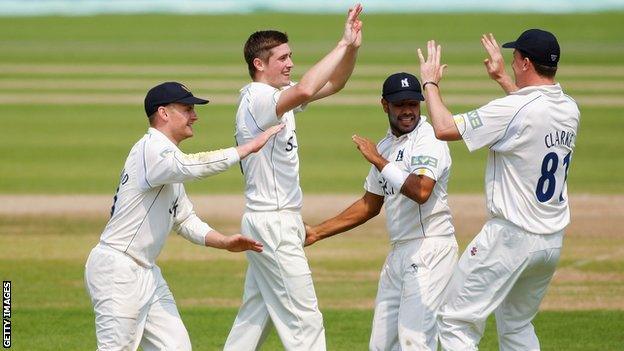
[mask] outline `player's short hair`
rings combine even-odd
[[[148,121],[150,126],[153,126],[154,124],[155,119],[158,112],[157,110],[156,112],[155,112],[149,116],[148,117]]]
[[[554,78],[556,74],[557,70],[557,66],[548,66],[537,63],[532,60],[530,56],[520,50],[518,50],[522,58],[528,57],[531,62],[533,65],[538,75],[539,75],[546,78]]]
[[[247,64],[249,73],[253,80],[256,70],[253,61],[256,57],[265,62],[270,58],[270,50],[273,48],[288,42],[288,37],[286,33],[273,30],[266,30],[264,31],[258,31],[250,35],[244,46],[244,57]]]

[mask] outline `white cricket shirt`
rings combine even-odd
[[[236,117],[236,140],[238,145],[248,142],[268,128],[281,123],[285,124],[284,128],[276,135],[258,152],[250,155],[240,162],[246,183],[245,188],[246,206],[247,210],[255,211],[300,210],[302,206],[302,193],[299,183],[299,167],[298,146],[294,114],[304,108],[297,108],[283,114],[280,119],[276,114],[276,107],[280,94],[289,87],[278,89],[263,83],[253,82],[240,89],[239,105]]]
[[[456,124],[469,150],[473,151],[485,146],[490,147],[485,178],[486,203],[489,214],[493,217],[505,219],[530,232],[538,234],[546,234],[558,232],[566,227],[570,220],[566,180],[575,144],[580,115],[578,107],[574,100],[565,94],[558,83],[554,85],[530,86],[519,90],[472,111],[454,116]]]
[[[383,196],[390,242],[394,242],[432,236],[449,235],[454,234],[451,212],[447,202],[447,185],[450,173],[451,161],[449,150],[446,142],[436,139],[433,128],[426,120],[426,116],[422,116],[416,128],[409,133],[396,138],[389,130],[386,137],[378,143],[377,150],[385,159],[396,164],[401,170],[418,175],[423,175],[437,181],[428,200],[422,205],[400,193],[400,189],[394,189],[384,178],[374,165],[372,165],[364,185],[366,191]]]
[[[111,217],[100,238],[100,242],[132,257],[136,262],[145,267],[152,267],[164,244],[165,240],[172,228],[179,234],[193,243],[204,245],[205,235],[212,229],[197,217],[185,192],[183,182],[209,176],[223,171],[240,160],[238,153],[235,148],[192,154],[185,154],[163,134],[155,128],[149,128],[148,133],[132,147],[122,171],[119,185],[111,211]]]

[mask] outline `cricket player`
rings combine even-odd
[[[521,34],[516,41],[507,43],[502,47],[514,49],[512,66],[515,82],[506,74],[500,49],[493,35],[484,35],[481,40],[490,57],[484,61],[489,76],[498,82],[508,94],[472,111],[453,116],[442,102],[439,87],[445,65],[440,65],[441,47],[429,40],[427,58],[418,50],[427,105],[436,135],[441,140],[463,140],[470,151],[488,147],[488,160],[485,177],[486,205],[490,218],[462,255],[449,285],[448,294],[440,311],[440,338],[444,350],[476,350],[489,314],[495,312],[500,350],[539,350],[540,346],[531,321],[536,314],[552,277],[560,255],[564,231],[570,220],[566,180],[574,149],[580,115],[578,107],[574,100],[563,92],[555,77],[560,56],[560,47],[553,33],[537,29],[530,29]]]
[[[264,252],[247,255],[248,263],[242,304],[223,349],[233,351],[256,350],[260,347],[271,325],[274,325],[286,350],[326,350],[323,322],[318,306],[310,270],[304,251],[305,230],[300,213],[302,206],[302,193],[299,183],[299,164],[295,114],[302,111],[308,103],[333,94],[341,90],[352,73],[361,41],[361,22],[358,17],[363,8],[358,4],[349,10],[342,38],[334,49],[305,73],[298,84],[291,81],[293,63],[286,33],[271,30],[255,32],[248,39],[244,48],[244,56],[253,82],[242,88],[236,119],[236,139],[239,144],[247,142],[272,126],[283,124],[285,128],[260,152],[241,162],[245,180],[246,211],[242,219],[241,232],[263,244]]]
[[[306,245],[361,225],[377,215],[385,203],[391,249],[385,261],[380,275],[370,342],[370,350],[437,350],[438,338],[436,323],[436,314],[457,260],[458,247],[455,238],[450,209],[447,203],[447,186],[451,164],[449,149],[445,142],[436,139],[432,127],[420,113],[420,102],[424,100],[419,81],[413,75],[406,73],[397,73],[388,77],[384,83],[381,104],[388,117],[390,127],[386,136],[375,146],[370,140],[354,135],[353,140],[362,154],[372,165],[364,184],[365,192],[363,196],[338,215],[315,226],[307,228]]]
[[[183,182],[202,178],[222,172],[250,154],[257,151],[274,135],[281,130],[281,126],[268,128],[246,144],[217,151],[185,154],[177,147],[180,142],[193,136],[193,124],[199,119],[194,109],[194,104],[207,104],[207,100],[197,98],[182,84],[175,82],[165,82],[149,90],[145,99],[145,111],[149,119],[150,129],[132,148],[123,168],[111,211],[111,217],[103,232],[97,245],[90,253],[85,270],[86,287],[94,307],[98,350],[135,350],[140,346],[145,350],[192,350],[189,337],[178,312],[173,296],[155,261],[160,252],[171,229],[193,243],[233,251],[262,251],[262,243],[239,234],[228,236],[223,235],[198,218],[185,192]]]

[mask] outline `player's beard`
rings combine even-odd
[[[390,126],[392,131],[394,135],[399,136],[410,133],[414,130],[419,123],[420,117],[415,114],[405,114],[398,116],[393,115],[388,111],[388,117]],[[410,123],[406,123],[403,119],[405,118],[409,118]]]

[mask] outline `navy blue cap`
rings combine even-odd
[[[382,96],[386,101],[393,102],[397,102],[403,100],[413,100],[424,101],[424,99],[420,83],[414,75],[403,72],[390,75],[383,84]]]
[[[514,48],[520,51],[533,62],[543,65],[552,67],[556,67],[560,57],[560,47],[555,36],[550,32],[538,29],[529,29],[521,34],[519,38],[515,41],[506,43],[501,46],[504,48]]]
[[[185,85],[177,82],[164,82],[150,89],[145,97],[144,104],[145,111],[148,117],[158,110],[158,107],[172,103],[193,104],[206,104],[210,101],[195,97]]]

